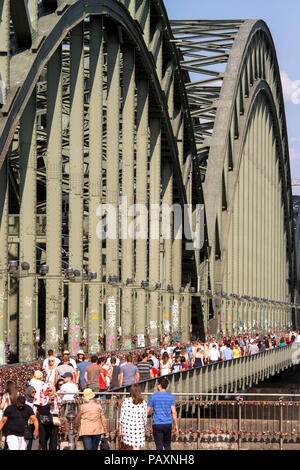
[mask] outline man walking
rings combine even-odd
[[[77,368],[78,370],[77,379],[80,391],[83,392],[83,391],[86,387],[86,382],[84,378],[84,375],[86,367],[91,364],[89,354],[87,353],[84,354],[84,359],[82,362],[78,363]]]
[[[98,359],[97,355],[93,355],[91,358],[91,364],[86,367],[85,370],[84,375],[84,379],[86,383],[88,388],[92,389],[93,392],[99,392],[99,376],[101,371],[101,367],[98,364]]]
[[[29,418],[34,425],[34,436],[37,438],[39,434],[39,428],[38,421],[32,409],[29,405],[25,404],[25,397],[21,395],[17,397],[16,404],[10,405],[5,409],[3,418],[0,422],[0,433],[5,424],[7,446],[9,450],[27,450],[27,441],[24,436],[27,423],[28,423]]]
[[[142,360],[141,361],[137,363],[137,366],[140,378],[139,376],[139,379],[141,381],[148,380],[153,378],[153,374],[151,365],[148,361],[148,356],[144,351],[141,356]]]
[[[222,357],[224,361],[231,360],[232,360],[234,356],[233,357],[233,352],[231,348],[230,347],[230,343],[226,343],[225,348],[222,352]]]
[[[122,387],[128,386],[138,382],[140,379],[140,375],[137,366],[132,363],[133,359],[131,354],[128,354],[126,358],[126,364],[125,364],[120,367],[119,380],[119,386]]]
[[[59,379],[62,379],[65,373],[71,373],[73,376],[73,382],[76,383],[76,374],[75,369],[72,363],[71,363],[69,354],[64,354],[62,363],[60,363],[56,369],[55,378],[55,385]]]
[[[175,400],[174,396],[170,393],[167,390],[169,383],[168,379],[165,376],[158,379],[157,392],[152,395],[148,403],[148,415],[153,408],[153,434],[157,450],[171,450],[172,416],[174,421],[174,430],[176,434],[178,431],[178,424]]]
[[[209,351],[209,357],[210,363],[214,363],[218,362],[220,357],[220,353],[218,349],[216,348],[216,344],[213,344],[212,348]]]

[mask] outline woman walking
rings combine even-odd
[[[24,394],[25,400],[25,404],[31,407],[34,414],[35,414],[37,408],[33,405],[34,399],[36,392],[35,388],[31,386],[28,386],[25,391]],[[32,446],[33,438],[34,427],[33,423],[29,423],[29,430],[31,434],[26,438],[27,442],[27,450],[31,450]]]
[[[75,419],[74,427],[75,433],[81,436],[85,450],[97,450],[102,436],[102,435],[107,433],[106,424],[106,419],[101,404],[95,401],[95,393],[90,388],[86,388],[83,393],[83,397],[84,403],[80,405],[79,410]]]
[[[6,390],[2,398],[0,409],[3,412],[0,414],[3,414],[6,408],[11,405],[16,403],[18,395],[18,392],[14,382],[12,381],[8,381],[6,385]],[[5,427],[3,428],[0,446],[2,448],[4,448],[6,439],[6,436]]]
[[[168,353],[166,352],[165,351],[162,355],[162,358],[160,362],[160,375],[162,376],[170,374],[172,369],[172,361],[170,358]]]
[[[195,357],[193,367],[195,368],[204,366],[203,365],[203,361],[204,353],[201,347],[202,346],[198,346],[195,355]]]
[[[205,343],[204,344],[203,361],[204,365],[207,365],[209,362],[209,346],[207,342]]]
[[[8,381],[6,385],[6,390],[2,398],[2,403],[1,401],[0,409],[4,412],[8,405],[15,404],[18,396],[18,392],[16,387],[13,381]]]
[[[119,434],[122,438],[124,444],[133,447],[133,450],[139,450],[145,446],[145,429],[147,422],[147,402],[142,398],[141,389],[138,384],[133,384],[130,389],[130,397],[124,399],[121,408],[119,424]]]
[[[55,361],[55,357],[51,356],[48,360],[48,364],[45,368],[45,382],[49,385],[53,385],[55,384],[55,380],[56,370],[57,366]]]

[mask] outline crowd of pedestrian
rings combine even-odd
[[[21,390],[12,379],[6,381],[4,393],[0,393],[0,418],[1,446],[10,449],[22,450],[31,449],[33,440],[38,437],[40,450],[56,450],[58,445],[58,431],[62,419],[72,410],[75,415],[75,432],[81,439],[86,450],[98,449],[100,441],[107,439],[107,431],[105,413],[105,399],[109,391],[117,391],[122,387],[130,387],[130,396],[122,401],[118,430],[123,445],[136,450],[145,447],[145,429],[148,415],[153,412],[153,434],[157,449],[170,449],[172,424],[173,419],[175,433],[177,429],[177,416],[174,396],[167,392],[168,382],[167,375],[223,361],[233,360],[245,356],[284,346],[293,342],[300,343],[300,333],[291,331],[286,333],[250,334],[223,337],[219,339],[207,337],[205,342],[198,340],[183,342],[173,341],[158,348],[148,348],[141,350],[136,354],[129,353],[121,357],[115,352],[90,355],[80,350],[75,358],[71,357],[69,351],[64,351],[61,357],[56,357],[51,349],[38,370],[32,370],[31,378]],[[152,395],[147,403],[142,395],[143,381],[158,377],[158,392]],[[78,408],[78,395],[84,400]]]

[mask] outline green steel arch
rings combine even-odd
[[[148,0],[142,2],[92,1],[84,2],[30,2],[25,10],[23,3],[5,2],[2,13],[8,21],[11,7],[12,30],[3,20],[1,33],[13,41],[14,53],[11,57],[9,47],[3,66],[7,96],[2,107],[0,148],[2,167],[1,206],[1,285],[3,313],[1,317],[2,353],[4,341],[8,341],[22,362],[35,358],[34,338],[42,327],[47,348],[58,349],[66,339],[73,355],[84,345],[92,352],[104,347],[111,349],[141,346],[147,342],[155,346],[165,336],[189,337],[191,304],[201,309],[199,299],[191,299],[187,289],[197,280],[197,254],[185,250],[181,238],[163,239],[159,214],[157,221],[159,237],[133,240],[119,236],[98,240],[99,204],[109,204],[120,215],[120,195],[127,198],[128,204],[183,205],[203,202],[201,183],[192,186],[192,174],[197,175],[198,168],[192,165],[195,145],[188,104],[180,74],[178,52],[170,40],[171,32],[162,3]],[[8,262],[18,260],[19,269],[7,271]],[[29,262],[29,269],[23,269],[21,262]],[[20,19],[24,13],[28,28]],[[68,275],[68,267],[77,273]],[[173,224],[170,216],[169,225],[172,231]],[[150,213],[149,222],[156,217]],[[182,223],[176,230],[182,232]]]
[[[4,362],[5,342],[24,361],[35,359],[38,333],[47,348],[57,350],[67,344],[73,355],[82,347],[94,353],[100,349],[127,349],[148,344],[155,346],[168,337],[188,339],[192,331],[203,336],[205,330],[216,333],[258,328],[269,329],[290,324],[295,274],[289,162],[283,101],[274,46],[268,29],[262,21],[169,21],[162,0],[4,1],[1,9],[0,36],[3,49],[0,58],[0,163],[0,363]],[[195,225],[198,204],[205,204],[204,242],[201,249],[189,250],[183,220],[176,227],[176,235],[164,237],[161,214],[150,211],[146,218],[150,230],[147,237],[135,239],[122,237],[126,226],[121,195],[130,206],[135,203],[148,207],[177,205],[181,212],[185,203],[192,206],[192,229]],[[115,236],[99,240],[100,204],[109,204],[117,219]],[[263,170],[258,164],[266,154],[268,165],[267,185],[263,184]],[[254,153],[252,179],[242,186],[249,169],[249,155]],[[272,247],[260,268],[257,260],[265,246]],[[259,181],[252,205],[250,182]],[[166,226],[172,234],[176,222],[169,216]],[[254,210],[259,200],[261,204],[259,223]],[[241,204],[251,206],[251,210],[241,211]],[[273,263],[276,249],[279,253],[277,265]],[[263,281],[253,284],[258,272]],[[248,247],[255,234],[256,246]],[[269,225],[262,226],[268,212]],[[251,236],[249,226],[255,227]]]
[[[283,306],[294,300],[295,272],[295,258],[292,199],[287,133],[280,76],[274,45],[268,28],[262,20],[233,21],[172,21],[173,32],[182,54],[182,68],[199,76],[186,86],[194,123],[198,157],[204,176],[203,189],[211,254],[208,260],[212,294],[219,293],[214,299],[214,313],[218,320],[218,329],[224,332],[239,332],[245,330],[283,327],[287,327],[291,321],[290,311]]]

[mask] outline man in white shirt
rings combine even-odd
[[[223,357],[222,354],[225,349],[226,349],[226,345],[222,342],[220,347],[219,348],[220,353],[221,357]]]
[[[219,358],[220,358],[220,354],[214,343],[212,347],[209,351],[209,355],[210,363],[214,363],[218,362]]]
[[[116,352],[114,351],[113,350],[110,354],[110,357],[108,357],[107,362],[110,366],[111,364],[111,359],[114,358],[116,359],[116,363],[115,364],[116,366],[120,366],[120,359],[116,356]]]
[[[154,351],[151,350],[149,354],[149,360],[150,358],[153,362],[155,368],[159,371],[159,361],[154,354]]]
[[[63,377],[65,383],[61,386],[60,391],[64,393],[62,397],[62,401],[64,402],[69,401],[74,401],[74,394],[77,394],[79,391],[77,386],[73,381],[73,374],[69,372],[66,372]]]
[[[212,349],[214,345],[215,345],[215,346],[217,350],[219,349],[219,345],[218,344],[215,340],[215,338],[212,338],[212,341],[209,345],[209,349]]]
[[[43,362],[43,369],[46,369],[48,366],[48,361],[50,357],[55,359],[54,360],[57,367],[60,362],[60,359],[56,357],[54,357],[54,353],[52,349],[48,350],[48,356]]]
[[[173,341],[173,339],[168,347],[167,345],[167,351],[170,357],[172,357],[174,349],[175,349],[175,346]]]
[[[296,343],[300,343],[300,334],[299,333],[300,332],[296,333],[296,337],[295,341]]]
[[[167,346],[167,344],[163,344],[163,347],[160,352],[160,356],[162,356],[164,352],[167,352],[169,354]]]

